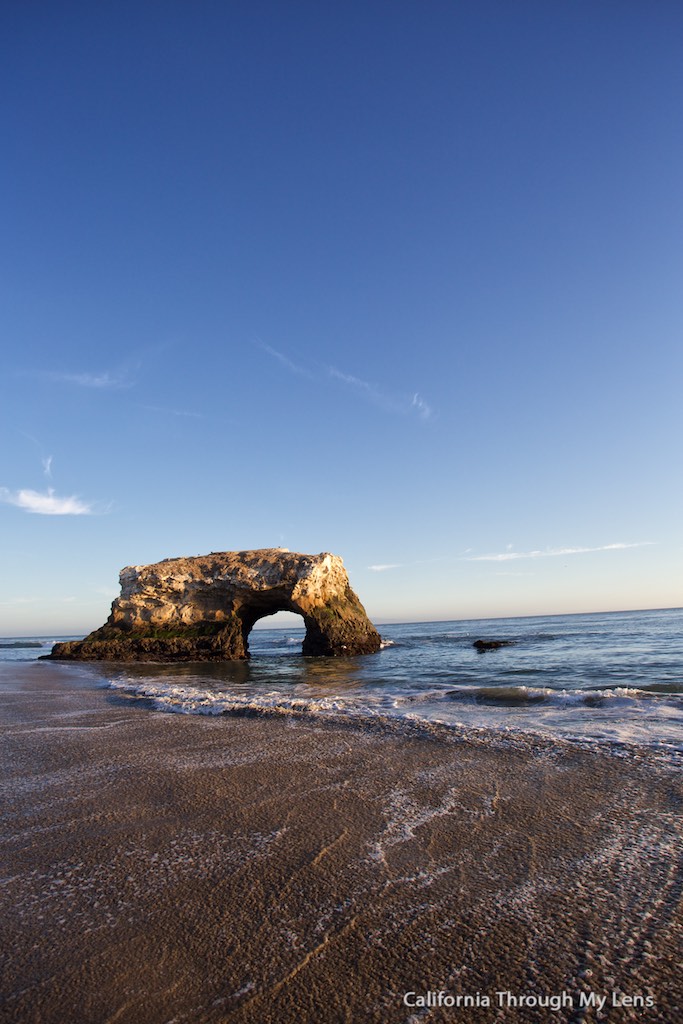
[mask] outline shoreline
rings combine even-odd
[[[462,706],[457,720],[423,717],[419,713],[411,715],[391,713],[387,710],[345,707],[321,704],[315,695],[308,701],[303,697],[287,698],[285,687],[275,699],[272,694],[248,696],[210,691],[201,686],[193,694],[194,686],[181,680],[180,686],[187,694],[184,701],[174,692],[154,680],[110,680],[111,671],[118,673],[122,666],[115,663],[93,663],[89,669],[102,672],[112,693],[117,693],[123,702],[134,702],[151,710],[182,715],[243,718],[252,717],[298,721],[315,725],[327,724],[335,728],[414,738],[432,739],[445,743],[475,742],[506,747],[588,748],[608,756],[621,756],[683,767],[683,746],[679,732],[674,743],[669,735],[647,741],[636,736],[606,735],[605,725],[613,724],[606,720],[601,731],[573,732],[566,724],[534,725],[514,723],[482,724],[480,720],[463,721]],[[160,676],[166,667],[171,671],[177,666],[154,663]],[[514,706],[514,699],[507,695],[501,707]],[[522,698],[517,707],[529,709],[529,702]],[[486,714],[493,709],[489,703]],[[488,694],[493,688],[484,687]]]
[[[66,665],[3,664],[3,778],[8,810],[3,819],[4,882],[3,947],[11,952],[1,980],[5,1014],[13,1022],[221,1023],[357,1022],[453,1021],[459,1012],[445,997],[457,999],[470,1022],[555,1020],[672,1021],[683,1006],[683,982],[680,976],[683,873],[680,867],[683,783],[672,766],[646,754],[609,756],[598,746],[530,738],[522,744],[464,736],[408,735],[294,717],[173,715],[117,697]],[[570,1001],[554,1010],[547,1000],[565,994]],[[502,1008],[495,993],[508,991],[513,1002]]]

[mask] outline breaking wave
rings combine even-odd
[[[507,734],[528,733],[587,742],[606,741],[654,746],[683,751],[683,694],[624,687],[601,690],[556,691],[549,688],[518,686],[463,687],[411,693],[352,692],[344,694],[304,693],[299,686],[288,692],[282,689],[230,691],[185,682],[181,684],[161,678],[141,680],[123,676],[109,679],[109,686],[122,697],[141,701],[156,710],[190,715],[279,716],[334,720],[362,728],[377,727],[380,722],[395,731],[405,726],[457,731],[483,730]],[[648,721],[657,717],[657,731],[648,728]]]

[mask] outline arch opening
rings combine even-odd
[[[271,613],[258,619],[248,636],[244,639],[246,656],[250,659],[275,656],[299,656],[303,653],[302,649],[306,631],[306,625],[303,615],[286,610]]]
[[[296,639],[294,643],[288,643],[288,654],[301,653],[308,625],[302,612],[294,608],[288,600],[280,598],[273,600],[271,595],[262,595],[268,599],[244,605],[237,611],[241,626],[244,653],[247,658],[264,653],[275,646],[272,641],[268,644],[264,636],[258,636],[270,630],[283,630],[282,645],[284,645],[286,631],[303,631],[301,637]]]

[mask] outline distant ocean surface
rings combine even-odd
[[[382,719],[397,727],[408,722],[468,731],[483,729],[594,741],[641,744],[683,751],[683,608],[656,611],[379,625],[384,644],[379,654],[349,659],[303,658],[299,652],[305,629],[256,629],[249,635],[251,661],[214,664],[143,665],[82,663],[46,663],[46,669],[92,673],[94,683],[110,687],[123,697],[162,711],[193,714],[270,714],[344,718],[359,726]],[[0,661],[28,661],[48,653],[57,637],[0,639]],[[514,640],[512,645],[479,653],[472,644],[477,640]]]

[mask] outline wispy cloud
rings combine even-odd
[[[53,459],[52,455],[44,455],[45,450],[44,447],[38,439],[33,435],[24,430],[18,428],[14,428],[17,433],[31,442],[37,449],[40,453],[40,459],[44,475],[47,479],[51,479],[52,475],[52,463]]]
[[[312,379],[315,375],[311,370],[296,363],[281,352],[259,341],[255,343],[264,351],[279,362],[292,373]]]
[[[44,379],[57,384],[64,384],[94,390],[117,390],[133,386],[134,380],[126,370],[114,372],[106,370],[100,372],[32,369],[15,371],[18,376]]]
[[[433,411],[429,404],[417,392],[407,396],[389,393],[371,382],[340,370],[335,366],[330,365],[311,368],[300,365],[281,352],[257,340],[257,345],[290,372],[309,379],[334,381],[351,390],[371,404],[387,413],[403,415],[416,415],[424,421],[432,417]]]
[[[432,415],[432,409],[421,397],[418,393],[415,393],[411,403],[413,408],[422,419],[429,419]]]
[[[398,414],[416,414],[422,419],[426,420],[432,417],[432,409],[421,397],[418,393],[414,393],[410,398],[387,393],[369,382],[338,370],[336,367],[330,366],[327,371],[329,376],[352,389],[372,404],[386,412]]]
[[[93,513],[93,507],[76,496],[60,497],[55,494],[52,488],[43,493],[28,489],[13,491],[0,486],[0,501],[20,508],[29,513],[45,515],[87,515]]]
[[[655,542],[647,541],[648,542],[624,543],[615,543],[594,547],[575,547],[553,548],[523,552],[509,550],[499,553],[474,556],[470,556],[465,560],[472,561],[481,561],[502,562],[523,559],[534,559],[550,557],[561,557],[598,552],[631,549],[650,545]]]
[[[376,572],[382,572],[402,568],[410,568],[416,566],[420,566],[439,563],[440,564],[456,560],[456,556],[451,556],[439,555],[441,556],[412,560],[407,563],[380,563],[367,566],[367,569]]]
[[[53,381],[71,384],[90,389],[118,389],[132,386],[132,381],[123,374],[113,374],[108,371],[99,373],[83,372],[74,372],[53,371],[46,374]]]
[[[399,403],[391,397],[385,394],[368,382],[349,374],[339,371],[335,366],[330,366],[327,370],[329,377],[349,388],[369,402],[385,411],[393,413],[401,411]]]

